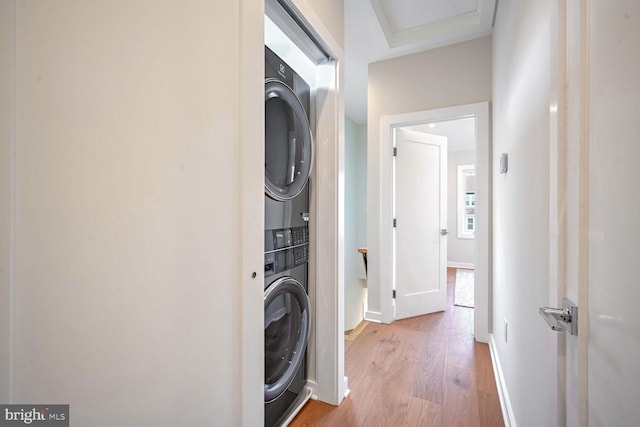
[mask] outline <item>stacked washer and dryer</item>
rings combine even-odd
[[[272,51],[265,46],[265,185],[264,310],[265,346],[265,426],[280,426],[307,401],[306,349],[310,330],[311,315],[308,292],[309,226],[309,176],[313,160],[313,145],[309,119],[310,92],[309,85]]]

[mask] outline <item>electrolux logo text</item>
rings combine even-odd
[[[285,66],[282,64],[280,64],[278,73],[279,73],[280,76],[286,79],[286,73],[285,75],[286,70]]]
[[[29,425],[35,425],[39,427],[46,427],[50,426],[65,427],[69,427],[69,405],[0,405],[0,427],[8,426]]]

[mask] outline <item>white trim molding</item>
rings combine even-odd
[[[495,342],[495,337],[493,334],[489,334],[489,346],[491,359],[498,392],[501,409],[503,416],[505,427],[516,427],[516,425],[510,400],[502,369]]]
[[[377,215],[369,215],[367,225],[368,257],[369,261],[367,307],[380,312],[380,322],[391,323],[394,319],[394,308],[392,294],[394,275],[393,267],[392,240],[393,231],[392,222],[393,191],[392,186],[392,155],[393,129],[400,127],[470,117],[475,117],[477,195],[476,208],[475,257],[475,291],[474,330],[475,339],[480,342],[488,343],[491,307],[490,299],[492,254],[491,243],[491,188],[490,173],[491,169],[489,115],[489,102],[482,102],[458,106],[393,115],[382,116],[380,120],[380,141],[376,161],[371,155],[367,175],[378,177],[370,181],[378,184],[370,184],[368,191],[368,212],[376,211]]]
[[[379,312],[365,311],[364,316],[364,320],[376,323],[382,323],[382,313]]]
[[[470,269],[475,269],[475,265],[472,263],[452,262],[447,262],[447,267],[451,268]]]

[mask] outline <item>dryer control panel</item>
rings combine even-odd
[[[308,252],[309,232],[308,227],[299,227],[295,228],[272,230],[265,231],[265,277],[290,269],[308,262]]]
[[[278,229],[265,231],[265,253],[305,244],[308,244],[309,240],[309,232],[308,227],[295,227],[297,228]]]

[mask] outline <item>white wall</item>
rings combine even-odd
[[[475,164],[476,158],[476,151],[448,151],[448,204],[447,202],[448,227],[449,233],[447,237],[447,259],[448,265],[459,266],[473,266],[475,261],[475,244],[474,239],[458,238],[458,165],[471,165]]]
[[[635,280],[640,273],[640,231],[631,225],[640,215],[636,184],[640,178],[636,162],[640,155],[637,142],[640,84],[637,77],[640,72],[640,5],[632,0],[623,0],[606,4],[593,0],[559,3],[557,41],[547,37],[550,22],[555,27],[555,12],[546,4],[531,0],[522,4],[500,3],[494,40],[494,153],[509,151],[509,173],[505,176],[494,175],[494,325],[506,317],[512,320],[509,324],[509,343],[504,343],[500,328],[494,328],[495,347],[499,355],[515,422],[518,426],[555,425],[637,425],[640,415],[637,403],[639,371],[637,355],[640,351],[640,315],[637,309],[640,292]],[[560,297],[566,295],[579,304],[579,337],[553,335],[535,312],[538,306],[556,298],[555,289]],[[523,218],[525,202],[535,209],[530,215],[539,217],[520,226],[512,218]],[[548,273],[560,282],[550,287],[544,285]],[[544,226],[550,206],[551,224]],[[526,199],[521,196],[521,187],[529,190]],[[540,240],[551,236],[551,246]],[[548,406],[548,415],[536,408]],[[557,122],[554,103],[559,100]],[[544,135],[551,130],[551,142]]]
[[[299,4],[305,2],[313,9],[326,29],[333,37],[338,45],[344,48],[344,12],[345,8],[344,4],[344,0],[294,0]]]
[[[500,2],[493,37],[493,245],[493,340],[501,365],[515,422],[519,427],[556,425],[552,410],[547,411],[555,384],[551,367],[556,356],[551,341],[556,339],[538,312],[538,307],[548,305],[549,297],[549,171],[550,51],[550,2],[528,1]],[[509,169],[506,175],[499,174],[498,159],[502,152],[509,154]],[[508,335],[505,336],[504,319],[508,320]]]
[[[98,426],[255,425],[261,421],[262,279],[250,279],[251,270],[260,272],[262,239],[259,231],[262,199],[261,134],[261,120],[262,63],[262,21],[261,2],[245,0],[222,4],[207,0],[157,2],[149,0],[60,2],[21,1],[17,3],[15,81],[15,251],[12,316],[12,368],[11,401],[70,403],[73,424]],[[2,266],[6,265],[5,241],[6,169],[2,166]],[[6,162],[6,134],[2,132],[2,163]],[[6,273],[2,272],[2,292],[6,294]],[[1,10],[3,34],[7,17]],[[6,68],[2,66],[2,81],[5,88]]]
[[[368,114],[367,208],[368,218],[367,242],[369,250],[368,311],[374,315],[382,310],[383,299],[381,283],[391,283],[391,269],[380,262],[380,247],[391,247],[391,242],[381,239],[380,227],[391,227],[391,206],[383,206],[380,199],[381,188],[388,183],[382,183],[379,178],[382,168],[391,168],[388,164],[381,162],[380,147],[380,119],[384,116],[483,102],[491,99],[491,37],[486,37],[425,52],[371,64],[369,65]]]
[[[2,121],[0,138],[3,167],[0,174],[1,288],[1,339],[11,335],[12,344],[0,348],[0,372],[2,401],[70,402],[74,423],[97,425],[259,425],[262,421],[263,346],[262,307],[263,125],[263,6],[257,0],[239,0],[222,6],[212,0],[161,3],[137,0],[126,2],[84,2],[53,5],[35,1],[2,1],[0,41],[4,53],[0,67]],[[315,168],[327,184],[320,190],[324,218],[317,227],[323,238],[318,250],[325,295],[318,302],[321,333],[318,395],[337,404],[344,396],[342,296],[342,240],[343,104],[338,92],[343,78],[333,70],[318,113],[320,158],[331,159]],[[299,7],[342,64],[342,50],[326,27],[341,36],[342,1],[326,23],[302,0]],[[15,204],[10,200],[15,180]]]
[[[363,277],[364,271],[362,255],[356,251],[360,247],[366,247],[366,220],[367,216],[366,207],[366,163],[367,159],[366,142],[366,126],[357,124],[347,117],[345,125],[345,246],[345,330],[353,329],[363,318],[363,308],[366,301],[366,281]]]
[[[589,12],[589,47],[588,54],[591,59],[589,71],[589,139],[588,152],[589,172],[588,176],[589,238],[588,286],[589,330],[588,357],[588,421],[591,426],[620,425],[637,425],[640,419],[640,407],[638,403],[640,372],[638,357],[640,353],[640,287],[637,280],[640,275],[640,229],[636,224],[640,216],[640,202],[638,194],[640,147],[637,140],[640,133],[640,79],[640,3],[634,0],[623,0],[607,3],[594,0],[588,2]]]

